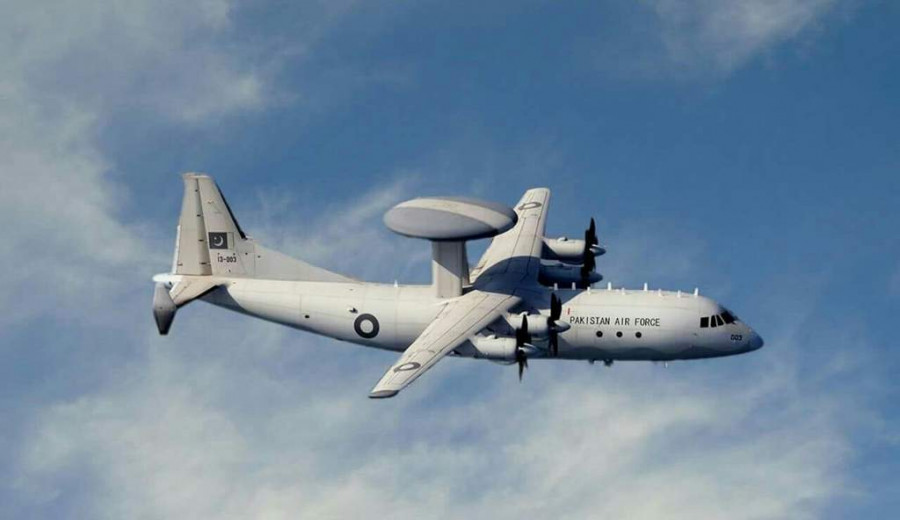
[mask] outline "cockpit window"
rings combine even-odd
[[[732,324],[738,321],[737,317],[732,313],[726,309],[721,314],[709,316],[704,316],[700,318],[700,327],[703,328],[716,327],[723,326],[727,324]]]

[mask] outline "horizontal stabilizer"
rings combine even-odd
[[[169,293],[175,305],[179,307],[206,294],[222,283],[214,281],[207,277],[183,277],[170,289]]]

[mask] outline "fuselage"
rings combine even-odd
[[[559,358],[578,360],[645,360],[662,361],[727,356],[756,350],[762,346],[762,340],[753,330],[712,299],[692,293],[652,290],[597,289],[577,290],[550,289],[539,285],[515,288],[516,295],[522,297],[521,312],[548,315],[551,292],[563,301],[561,320],[571,327],[559,335]],[[447,300],[436,297],[433,286],[267,280],[266,279],[233,279],[201,298],[207,302],[246,314],[324,336],[365,346],[403,352],[436,317]],[[456,356],[481,357],[470,341],[455,350]],[[485,332],[506,335],[514,332],[505,322],[491,327]]]

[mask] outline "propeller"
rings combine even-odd
[[[530,344],[532,339],[531,335],[528,331],[528,324],[527,315],[523,315],[522,320],[521,327],[516,330],[516,341],[515,360],[518,366],[519,381],[521,382],[524,372],[528,365],[525,351],[523,347],[527,344]]]
[[[591,218],[589,228],[585,230],[584,239],[585,247],[584,247],[582,264],[580,272],[583,285],[590,285],[589,275],[596,269],[595,249],[599,244],[599,240],[596,233],[596,224],[594,218]]]
[[[587,248],[583,263],[580,269],[581,280],[583,285],[586,286],[590,285],[590,274],[593,273],[596,267],[596,261],[594,256]]]
[[[558,335],[562,328],[558,324],[558,320],[560,319],[562,310],[562,302],[555,294],[551,294],[550,316],[548,320],[549,337],[548,339],[550,351],[552,357],[558,356]]]
[[[592,216],[589,227],[585,232],[585,252],[589,251],[591,247],[600,244],[596,232],[596,224],[594,219]]]

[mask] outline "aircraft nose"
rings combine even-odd
[[[764,344],[764,340],[756,332],[751,330],[750,333],[750,337],[748,341],[748,345],[751,350],[759,350]]]

